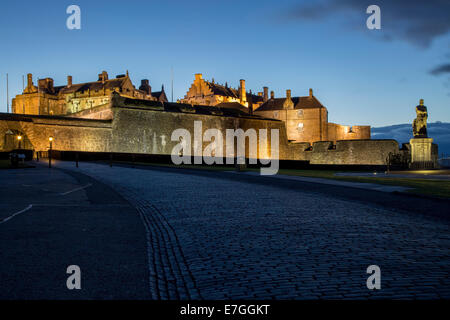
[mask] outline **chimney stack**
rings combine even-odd
[[[98,81],[102,81],[102,83],[105,83],[108,79],[108,73],[106,71],[102,71],[102,72],[103,73],[99,74],[99,78]]]
[[[270,95],[271,93],[271,99],[272,99],[276,98],[274,96],[274,91],[271,91]]]
[[[141,82],[141,86],[140,84],[139,90],[141,90],[145,92],[149,95],[151,95],[151,86],[149,84],[149,80],[147,79],[142,79]]]
[[[29,88],[33,87],[33,84],[32,75],[33,74],[29,73],[27,75],[27,88]]]
[[[202,79],[202,74],[201,73],[197,73],[196,75],[195,73],[195,80],[198,81]]]
[[[247,101],[245,87],[245,80],[241,79],[240,82],[239,95],[241,103],[245,103]]]
[[[292,90],[288,89],[286,91],[286,98],[289,99],[291,98],[291,91]]]
[[[71,87],[72,85],[72,76],[68,75],[67,78],[67,87]]]
[[[268,87],[263,87],[263,92],[264,92],[263,96],[263,100],[265,103],[268,99]]]
[[[309,90],[309,97],[312,98],[313,96],[313,90],[311,87]]]
[[[250,94],[248,102],[249,114],[249,115],[253,115],[253,103],[252,92],[250,89]]]

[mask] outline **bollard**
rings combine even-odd
[[[76,153],[76,166],[78,169],[79,165],[79,155],[80,154]]]

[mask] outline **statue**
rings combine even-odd
[[[422,98],[420,101],[420,105],[416,106],[416,115],[417,115],[413,122],[413,132],[414,138],[427,138],[427,116],[428,118],[427,108],[424,104],[424,100]]]

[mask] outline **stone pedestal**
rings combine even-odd
[[[431,169],[436,167],[436,163],[435,158],[432,153],[433,149],[433,138],[414,138],[410,140],[411,152],[411,159],[410,168],[415,169]]]

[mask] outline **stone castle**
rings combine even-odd
[[[40,79],[35,87],[33,83],[32,74],[28,74],[28,84],[24,91],[13,99],[13,114],[0,114],[0,151],[9,151],[18,148],[16,137],[21,135],[21,148],[46,152],[49,147],[48,138],[53,136],[53,149],[60,151],[169,155],[178,141],[171,141],[171,133],[181,127],[194,133],[194,121],[202,121],[202,134],[209,129],[220,129],[224,134],[227,129],[279,129],[279,160],[300,160],[315,164],[356,165],[386,165],[388,159],[406,160],[411,157],[409,143],[400,146],[396,140],[370,140],[370,126],[343,126],[328,122],[328,111],[313,94],[311,88],[308,97],[292,97],[290,89],[286,91],[286,97],[276,99],[272,91],[269,98],[267,86],[256,95],[245,90],[245,81],[241,80],[238,89],[203,79],[201,74],[197,74],[185,97],[174,103],[168,102],[164,89],[158,92],[153,92],[148,80],[142,80],[139,90],[134,87],[128,73],[109,80],[107,72],[102,72],[95,82],[73,84],[70,75],[66,85],[55,87],[51,78]],[[271,138],[264,140],[258,139],[257,154],[245,154],[249,158],[271,158]]]

